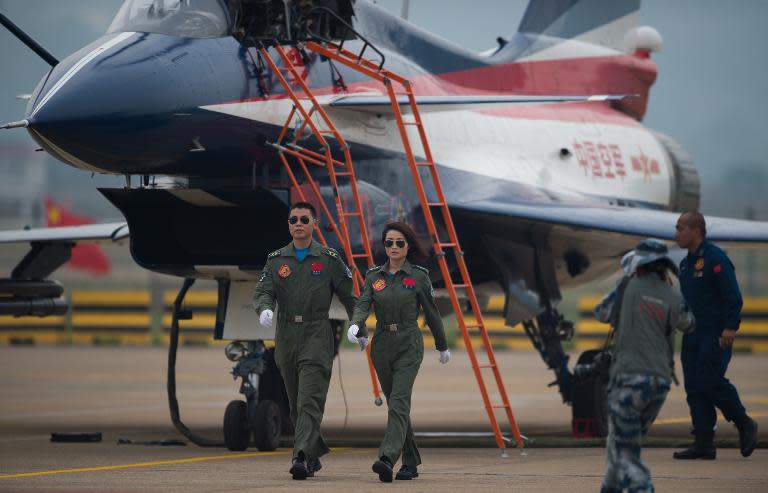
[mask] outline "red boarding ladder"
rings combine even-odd
[[[271,145],[279,150],[279,156],[292,184],[302,201],[307,200],[286,155],[296,158],[326,218],[344,250],[345,257],[352,272],[355,294],[359,296],[364,282],[364,274],[359,271],[356,264],[357,259],[365,259],[368,267],[374,266],[371,246],[348,145],[315,97],[297,68],[302,65],[300,52],[290,53],[277,44],[274,49],[283,63],[279,67],[265,47],[260,48],[259,52],[277,78],[293,105],[276,142]],[[334,192],[334,199],[338,220],[337,224],[321,195],[320,189],[310,172],[308,164],[327,169]],[[347,222],[349,217],[358,221],[363,251],[353,252],[349,228]],[[308,127],[320,145],[320,153],[299,146],[296,141]],[[370,344],[367,349],[367,357],[376,405],[381,405],[383,401],[370,354],[371,348]],[[347,180],[353,198],[352,207],[346,208],[339,187],[339,178]],[[297,113],[303,121],[294,133],[294,142],[287,142],[286,138]],[[335,139],[344,156],[341,160],[333,157],[327,137]],[[317,232],[321,242],[327,246],[327,241],[318,227]]]
[[[462,335],[498,447],[505,453],[505,443],[495,413],[496,408],[504,410],[518,448],[524,448],[524,443],[510,405],[502,378],[469,274],[433,158],[418,106],[409,80],[382,68],[383,63],[378,64],[366,59],[360,54],[351,52],[340,46],[329,43],[325,46],[311,41],[305,47],[310,50],[381,82],[385,87],[390,100],[394,118],[397,123],[410,170],[417,190],[429,233],[438,262]],[[480,334],[488,360],[486,364],[479,364],[469,333],[469,329],[477,329]],[[501,404],[491,404],[482,370],[491,369],[501,400]],[[414,119],[406,121],[403,116],[393,83],[400,84]],[[464,289],[471,306],[473,321],[468,324],[460,307],[457,289]],[[423,161],[416,160],[407,126],[415,127],[424,157]],[[445,255],[446,249],[452,251],[459,270],[461,281],[457,283],[453,281]],[[421,169],[428,170],[437,201],[430,202],[427,196]],[[447,241],[440,238],[433,215],[432,209],[439,209],[448,237]]]

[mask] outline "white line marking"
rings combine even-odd
[[[98,56],[121,42],[130,38],[136,32],[123,32],[109,40],[89,53],[81,59],[66,72],[54,85],[48,92],[33,111],[30,117],[34,117],[37,112],[78,72],[86,65]]]

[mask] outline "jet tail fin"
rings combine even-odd
[[[528,6],[518,29],[520,33],[531,35],[543,35],[547,37],[565,39],[576,39],[620,51],[625,51],[625,37],[627,32],[638,25],[639,17],[640,0],[531,0]]]

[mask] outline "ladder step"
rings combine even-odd
[[[469,285],[467,284],[454,284],[454,288],[465,289],[469,287]]]
[[[441,207],[446,205],[445,202],[436,202],[434,203],[428,203],[428,206],[433,207]]]
[[[420,126],[422,125],[421,122],[405,122],[404,120],[403,124],[406,125]]]
[[[502,404],[503,405],[497,405],[491,406],[492,408],[497,409],[502,409],[511,408],[509,407],[511,406]]]
[[[477,324],[474,324],[470,325],[465,325],[465,328],[469,329],[472,328],[482,328],[482,325]]]
[[[349,172],[336,172],[335,175],[338,176],[349,176],[352,174]]]
[[[433,163],[431,162],[415,162],[416,166],[433,166]]]
[[[478,365],[478,368],[482,369],[487,368],[493,368],[497,365],[489,364],[486,364],[482,365]]]
[[[444,247],[451,248],[456,247],[456,244],[454,243],[438,243],[438,247],[439,245],[442,249]]]
[[[367,258],[367,254],[363,253],[364,254],[352,254],[352,257],[355,258]]]
[[[346,216],[361,216],[361,212],[344,212],[343,215]]]

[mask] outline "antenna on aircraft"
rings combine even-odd
[[[410,3],[409,0],[403,0],[401,6],[401,16],[404,20],[408,20],[409,12],[409,7]]]

